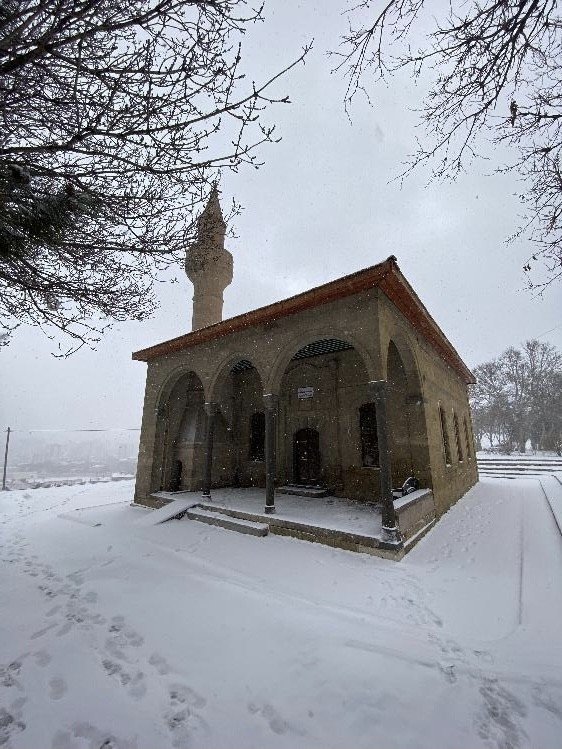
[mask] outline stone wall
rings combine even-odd
[[[472,422],[468,399],[467,385],[461,378],[436,352],[420,333],[401,315],[387,298],[381,294],[379,308],[381,350],[388,350],[391,341],[395,344],[404,364],[410,387],[418,380],[418,385],[408,395],[411,405],[410,413],[416,426],[412,440],[412,458],[421,486],[430,486],[433,490],[437,516],[441,515],[478,481],[478,475],[473,441],[471,437],[467,446],[463,423],[466,418],[469,433],[472,435]],[[452,457],[450,466],[445,463],[442,434],[439,416],[439,404],[444,407],[447,418],[447,425]],[[453,425],[453,411],[458,416],[463,448],[463,461],[458,460]],[[386,379],[388,372],[386,368],[384,378]]]

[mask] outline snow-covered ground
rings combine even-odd
[[[129,507],[133,482],[0,493],[0,746],[21,749],[165,749],[172,747],[246,748],[349,747],[513,748],[558,749],[562,744],[562,538],[538,480],[484,480],[456,505],[401,563],[281,537],[255,538],[186,520],[148,526],[148,511]]]

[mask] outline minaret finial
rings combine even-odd
[[[224,289],[232,282],[233,264],[232,255],[224,247],[226,227],[220,204],[218,186],[216,181],[212,186],[207,204],[197,220],[197,239],[187,250],[185,265],[186,273],[194,285],[192,329],[194,330],[214,324],[222,320],[223,295]]]

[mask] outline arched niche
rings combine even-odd
[[[420,378],[413,354],[405,341],[390,339],[388,346],[386,360],[387,388],[388,397],[387,406],[388,429],[391,460],[393,487],[400,487],[409,476],[416,476],[422,486],[430,486],[430,470],[429,451],[425,411],[425,405]]]
[[[203,471],[205,425],[206,417],[204,407],[205,398],[202,382],[194,371],[185,371],[177,374],[173,380],[166,383],[159,399],[152,480],[152,490],[176,491],[197,489],[201,487]]]

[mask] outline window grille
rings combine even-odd
[[[359,410],[360,436],[361,447],[362,465],[370,467],[379,467],[379,457],[376,412],[376,408],[374,403],[368,403],[361,406]]]
[[[439,403],[439,413],[441,429],[443,449],[444,457],[446,465],[451,465],[451,455],[450,448],[449,437],[447,429],[446,416],[443,408]]]
[[[256,412],[251,416],[250,425],[250,442],[249,459],[255,461],[264,461],[265,457],[265,414],[262,412]]]

